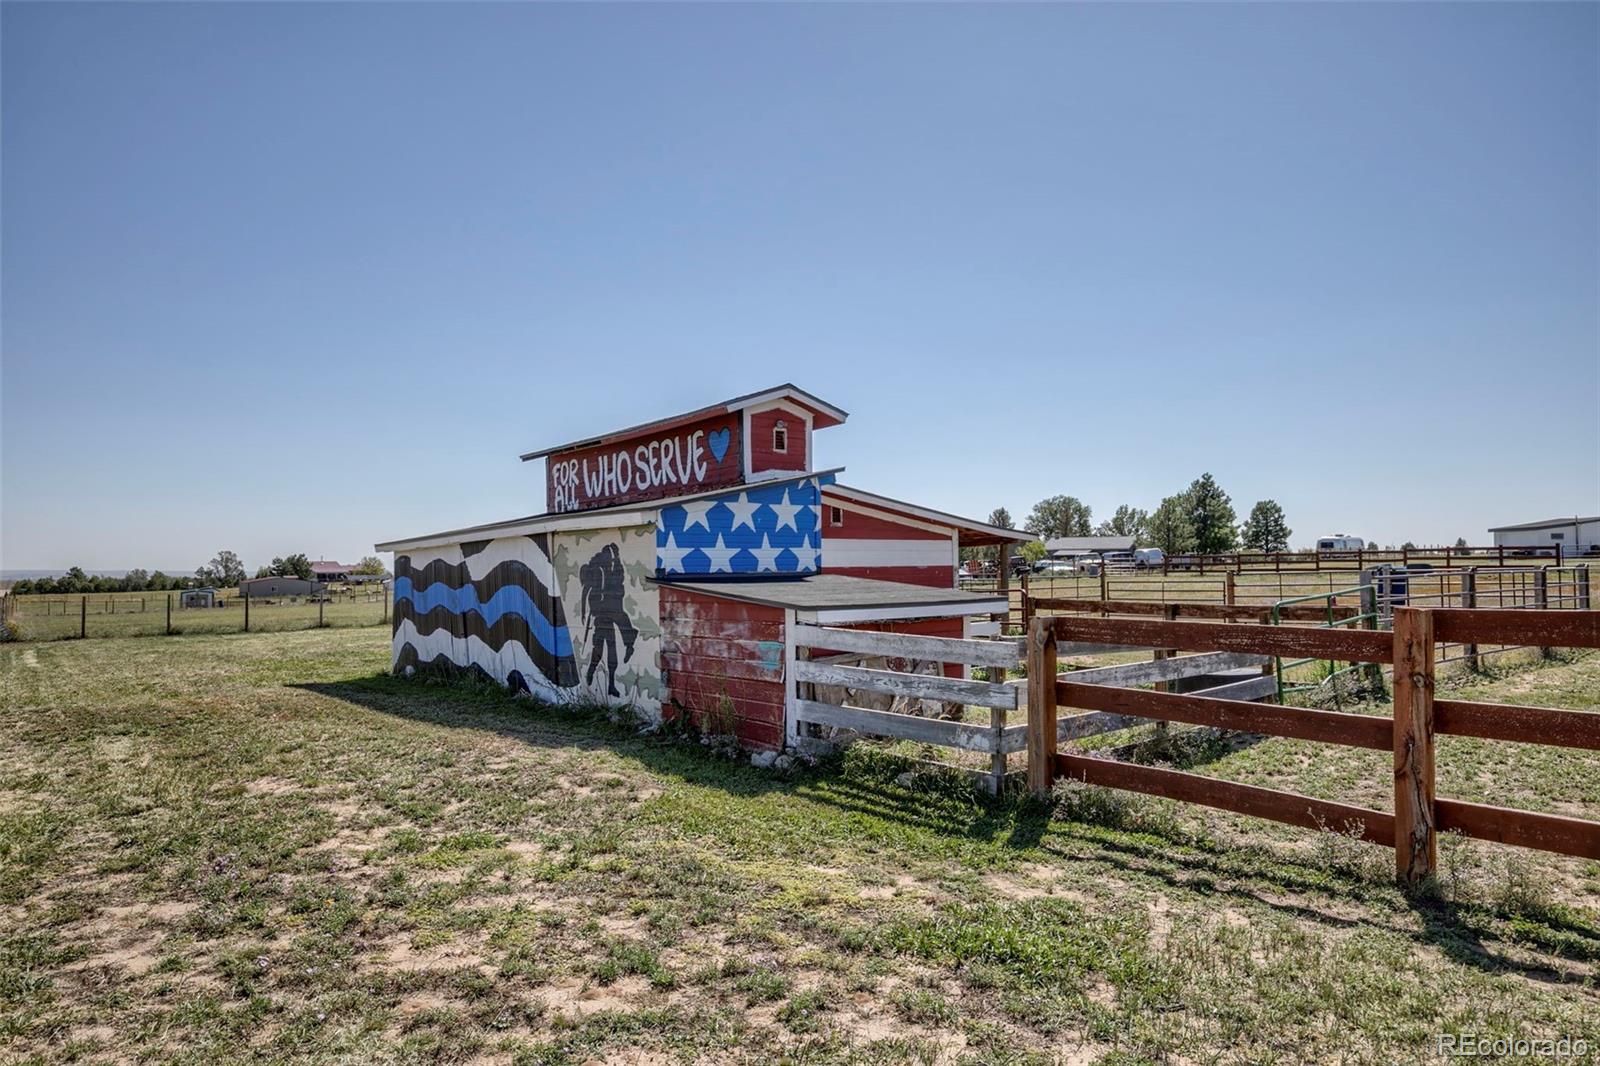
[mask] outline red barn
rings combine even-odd
[[[813,434],[846,421],[846,412],[792,385],[784,385],[658,420],[526,453],[522,460],[545,459],[545,511],[523,518],[386,542],[376,548],[396,552],[393,660],[396,671],[470,672],[553,701],[594,701],[631,705],[650,718],[688,715],[703,728],[734,733],[751,749],[780,749],[798,737],[791,674],[796,624],[809,623],[962,637],[970,620],[1005,610],[1004,597],[958,590],[955,573],[961,548],[1029,540],[1030,536],[836,483],[839,468],[819,469]]]

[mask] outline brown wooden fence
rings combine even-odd
[[[1057,777],[1170,798],[1310,828],[1337,830],[1395,849],[1397,876],[1413,885],[1436,873],[1437,835],[1440,831],[1600,860],[1600,822],[1436,797],[1434,736],[1444,734],[1600,750],[1600,713],[1434,699],[1436,642],[1600,649],[1600,612],[1403,607],[1395,610],[1393,632],[1121,617],[1033,617],[1026,642],[1029,679],[1056,678],[1057,648],[1070,643],[1133,644],[1200,652],[1230,652],[1393,665],[1395,679],[1392,718],[1286,706],[1270,706],[1198,695],[1074,685],[1068,673],[1054,683],[1028,685],[1028,770],[1031,789],[1047,793]],[[1380,750],[1394,753],[1394,810],[1383,811],[1188,773],[1056,750],[1058,736],[1073,734],[1057,718],[1062,706],[1080,713],[1129,715]]]

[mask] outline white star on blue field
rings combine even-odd
[[[663,507],[657,523],[657,570],[664,574],[711,574],[814,573],[820,565],[819,487],[815,479],[768,486],[753,487],[713,498]]]

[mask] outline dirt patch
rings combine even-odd
[[[450,972],[464,968],[473,968],[486,975],[495,969],[485,961],[482,953],[472,945],[458,941],[421,948],[415,947],[408,938],[388,943],[383,962],[379,964],[379,968],[404,973]]]
[[[276,796],[301,791],[299,782],[273,775],[259,777],[244,784],[244,790],[248,795],[259,796]]]
[[[541,996],[547,1007],[553,1014],[579,1017],[604,1011],[625,1012],[636,1010],[648,1001],[661,998],[659,994],[652,994],[648,981],[640,976],[627,976],[605,986],[577,979],[562,981],[541,990]]]

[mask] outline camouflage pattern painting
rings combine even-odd
[[[656,530],[651,526],[550,534],[556,582],[568,609],[568,627],[574,660],[578,670],[576,695],[611,704],[629,704],[653,717],[659,716],[663,690],[659,665],[660,637],[658,593],[648,581],[656,572]]]

